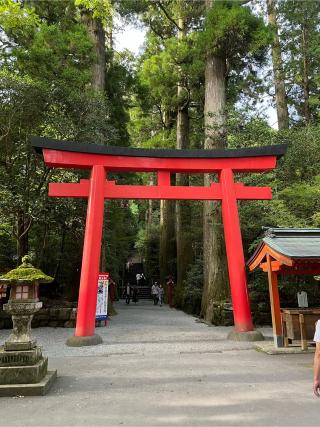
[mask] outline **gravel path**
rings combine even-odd
[[[51,368],[58,369],[58,379],[49,394],[44,397],[1,398],[3,410],[0,421],[0,426],[39,426],[43,427],[66,426],[235,426],[318,426],[319,402],[311,395],[312,358],[310,354],[270,356],[254,351],[251,343],[235,343],[225,339],[230,328],[220,327],[210,327],[181,312],[167,307],[154,307],[151,302],[140,302],[136,305],[127,306],[121,302],[116,305],[118,315],[113,317],[108,327],[96,329],[104,341],[102,345],[83,348],[69,348],[63,344],[73,330],[58,328],[38,328],[33,333],[48,355]],[[1,342],[7,335],[8,331],[0,331]],[[264,334],[271,335],[271,328],[262,330]]]
[[[44,327],[34,329],[33,334],[45,352],[49,357],[62,356],[94,356],[116,354],[137,354],[152,353],[161,354],[166,353],[197,352],[202,351],[210,352],[240,349],[248,349],[253,347],[253,343],[227,341],[226,337],[231,328],[208,326],[197,319],[178,310],[170,309],[168,305],[154,307],[152,301],[141,301],[137,304],[126,305],[122,300],[116,304],[117,315],[110,320],[107,327],[96,328],[96,332],[103,338],[103,344],[98,346],[71,348],[65,345],[66,338],[74,333],[74,329]],[[6,330],[0,330],[0,342],[10,333]],[[271,336],[271,328],[261,329],[263,333]]]

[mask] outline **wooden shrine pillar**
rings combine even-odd
[[[267,262],[267,267],[269,288],[270,300],[272,320],[273,330],[273,334],[275,347],[283,347],[284,343],[282,331],[282,324],[281,315],[279,294],[278,287],[278,277],[277,272],[272,270],[272,262],[270,254],[266,254]]]

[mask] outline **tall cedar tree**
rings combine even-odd
[[[282,55],[278,31],[276,4],[276,0],[267,0],[267,10],[269,23],[272,29],[273,36],[272,45],[272,58],[274,81],[278,126],[278,130],[287,129],[289,126],[289,117],[288,112],[286,92],[285,81],[285,77],[283,68]]]
[[[226,120],[226,101],[227,79],[231,70],[241,72],[247,62],[254,61],[255,56],[258,61],[267,43],[267,31],[261,19],[254,16],[247,7],[242,6],[242,2],[206,0],[206,18],[204,30],[200,37],[205,53],[205,90],[204,123],[205,133],[204,148],[226,148],[227,143]],[[219,202],[204,202],[203,221],[204,285],[203,289],[201,314],[208,321],[212,321],[214,304],[229,298],[229,291],[226,259],[220,208]],[[210,185],[213,179],[212,175],[206,174],[204,180],[204,185]]]

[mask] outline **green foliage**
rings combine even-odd
[[[41,79],[51,84],[63,84],[65,90],[82,87],[90,81],[90,71],[88,69],[92,62],[92,45],[87,36],[85,29],[79,24],[75,24],[67,30],[62,31],[59,26],[43,23],[35,34],[32,43],[27,50],[18,48],[13,49],[13,53],[16,55],[19,66],[22,72],[26,72],[33,77],[41,76]]]
[[[291,111],[291,123],[301,123],[316,122],[319,117],[320,105],[319,101],[320,61],[320,33],[319,24],[320,4],[318,1],[298,0],[292,0],[288,2],[278,2],[278,21],[280,22],[281,30],[280,38],[282,50],[286,54],[283,55],[285,76],[287,92],[287,98]]]
[[[112,13],[112,5],[110,0],[75,0],[75,5],[81,7],[82,7],[93,13],[93,18],[99,18],[103,21],[105,22],[109,22],[111,21]]]
[[[129,134],[127,129],[130,118],[128,110],[131,106],[132,100],[130,95],[134,89],[136,83],[135,82],[134,60],[132,54],[129,52],[122,52],[121,55],[116,53],[112,54],[112,61],[106,73],[106,90],[110,106],[109,109],[109,121],[117,130],[117,143],[122,146],[126,146],[129,145]]]
[[[176,306],[191,314],[194,314],[198,315],[200,313],[201,305],[203,282],[203,261],[202,257],[200,257],[195,259],[194,263],[190,265],[188,270],[186,274],[186,278],[183,282],[182,286],[176,286],[174,297]]]
[[[30,145],[30,135],[43,135],[55,138],[105,144],[115,144],[123,142],[124,127],[120,117],[116,123],[113,113],[116,103],[105,94],[94,93],[89,88],[93,58],[92,45],[86,30],[80,21],[80,14],[72,0],[62,0],[58,3],[45,0],[41,2],[31,0],[27,2],[2,2],[1,29],[0,37],[4,47],[0,53],[3,66],[0,72],[0,100],[1,104],[0,127],[1,144],[0,149],[0,268],[5,271],[28,250],[34,253],[37,264],[50,273],[62,285],[68,287],[67,297],[75,299],[77,294],[86,208],[86,201],[80,200],[47,198],[47,182],[77,182],[79,178],[86,178],[86,173],[69,170],[47,169],[43,164],[43,159],[34,152]],[[116,245],[112,260],[119,260],[108,267],[113,274],[117,276],[133,239],[132,228],[123,242],[118,236],[124,234],[125,224],[133,224],[130,211],[124,218],[118,209],[112,212],[112,221],[106,223],[106,233],[111,243]],[[125,79],[124,70],[112,87],[117,89],[117,106],[125,95],[125,89],[119,90]]]
[[[205,52],[211,50],[215,55],[224,56],[230,60],[234,65],[243,66],[243,58],[249,54],[251,58],[262,59],[265,53],[265,49],[270,41],[270,35],[268,30],[264,24],[263,19],[254,15],[249,8],[242,6],[239,2],[229,1],[219,1],[214,3],[212,9],[207,13],[204,31],[199,36],[200,45]]]
[[[13,41],[17,41],[22,39],[26,41],[35,34],[36,29],[40,22],[39,16],[35,12],[34,8],[23,8],[21,2],[13,0],[1,0],[0,5],[0,26],[1,30],[6,32],[9,37],[13,37]],[[7,39],[5,42],[5,46],[12,46]]]

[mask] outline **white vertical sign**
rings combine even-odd
[[[107,318],[107,311],[108,295],[109,273],[101,273],[100,275],[99,273],[98,284],[97,302],[96,311],[96,320],[106,320]]]

